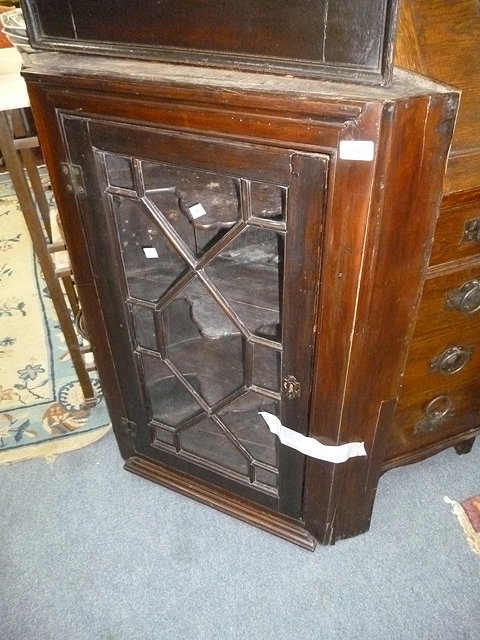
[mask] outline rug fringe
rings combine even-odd
[[[94,430],[56,439],[15,449],[10,449],[0,453],[0,465],[7,465],[22,461],[43,457],[47,463],[52,464],[55,459],[56,455],[76,450],[84,447],[97,441],[109,432],[111,428],[110,423],[104,427],[94,429]]]
[[[446,496],[445,495],[444,500],[447,504],[451,505],[453,514],[456,516],[466,536],[468,543],[473,552],[480,555],[480,535],[476,532],[462,506],[457,502]]]

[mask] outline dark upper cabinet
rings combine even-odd
[[[397,0],[295,0],[161,0],[142,0],[140,9],[122,0],[24,0],[23,6],[34,47],[95,53],[237,68],[331,78],[366,83],[388,85],[391,79]]]

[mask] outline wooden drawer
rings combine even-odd
[[[461,331],[454,330],[447,335],[443,334],[437,335],[427,338],[419,338],[412,341],[408,358],[400,397],[412,399],[422,397],[426,394],[436,394],[440,388],[467,384],[475,377],[480,376],[480,333],[477,326],[472,326],[469,330]]]
[[[455,335],[461,337],[465,331],[476,330],[480,336],[480,262],[474,266],[433,277],[428,277],[425,284],[415,330],[415,338],[434,333],[445,333],[455,329]]]
[[[442,208],[437,225],[430,263],[433,266],[462,259],[480,256],[480,200],[469,204],[456,207]],[[478,218],[478,226],[476,230],[466,235],[466,227],[472,227]]]
[[[387,465],[396,458],[431,448],[436,445],[439,451],[442,447],[442,442],[447,446],[452,443],[448,442],[452,437],[463,434],[480,426],[480,377],[472,379],[468,382],[457,386],[446,380],[431,393],[424,394],[416,399],[413,403],[409,403],[409,398],[401,399],[398,405],[393,426],[389,436],[387,447],[386,461]]]

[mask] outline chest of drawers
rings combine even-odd
[[[460,0],[454,3],[443,0],[403,0],[400,9],[400,19],[397,46],[397,64],[459,87],[462,95],[443,188],[443,199],[418,317],[411,345],[394,425],[388,440],[385,468],[414,461],[454,445],[461,454],[468,451],[480,429],[480,138],[478,124],[480,120],[480,76],[478,65],[480,50],[480,4],[473,0]]]

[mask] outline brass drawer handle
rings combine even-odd
[[[469,243],[473,242],[479,244],[480,244],[480,218],[474,218],[476,219],[466,220],[464,227],[464,231],[461,243]]]
[[[472,314],[478,312],[480,309],[480,281],[475,279],[466,282],[459,288],[448,292],[446,296],[446,307],[452,308],[465,314]]]
[[[446,375],[451,375],[461,370],[470,360],[474,349],[460,346],[455,346],[445,350],[441,355],[432,359],[430,364],[430,368],[432,371]]]
[[[423,409],[425,417],[415,425],[413,432],[414,435],[432,432],[446,424],[455,413],[454,405],[452,399],[447,395],[439,395],[431,400]]]

